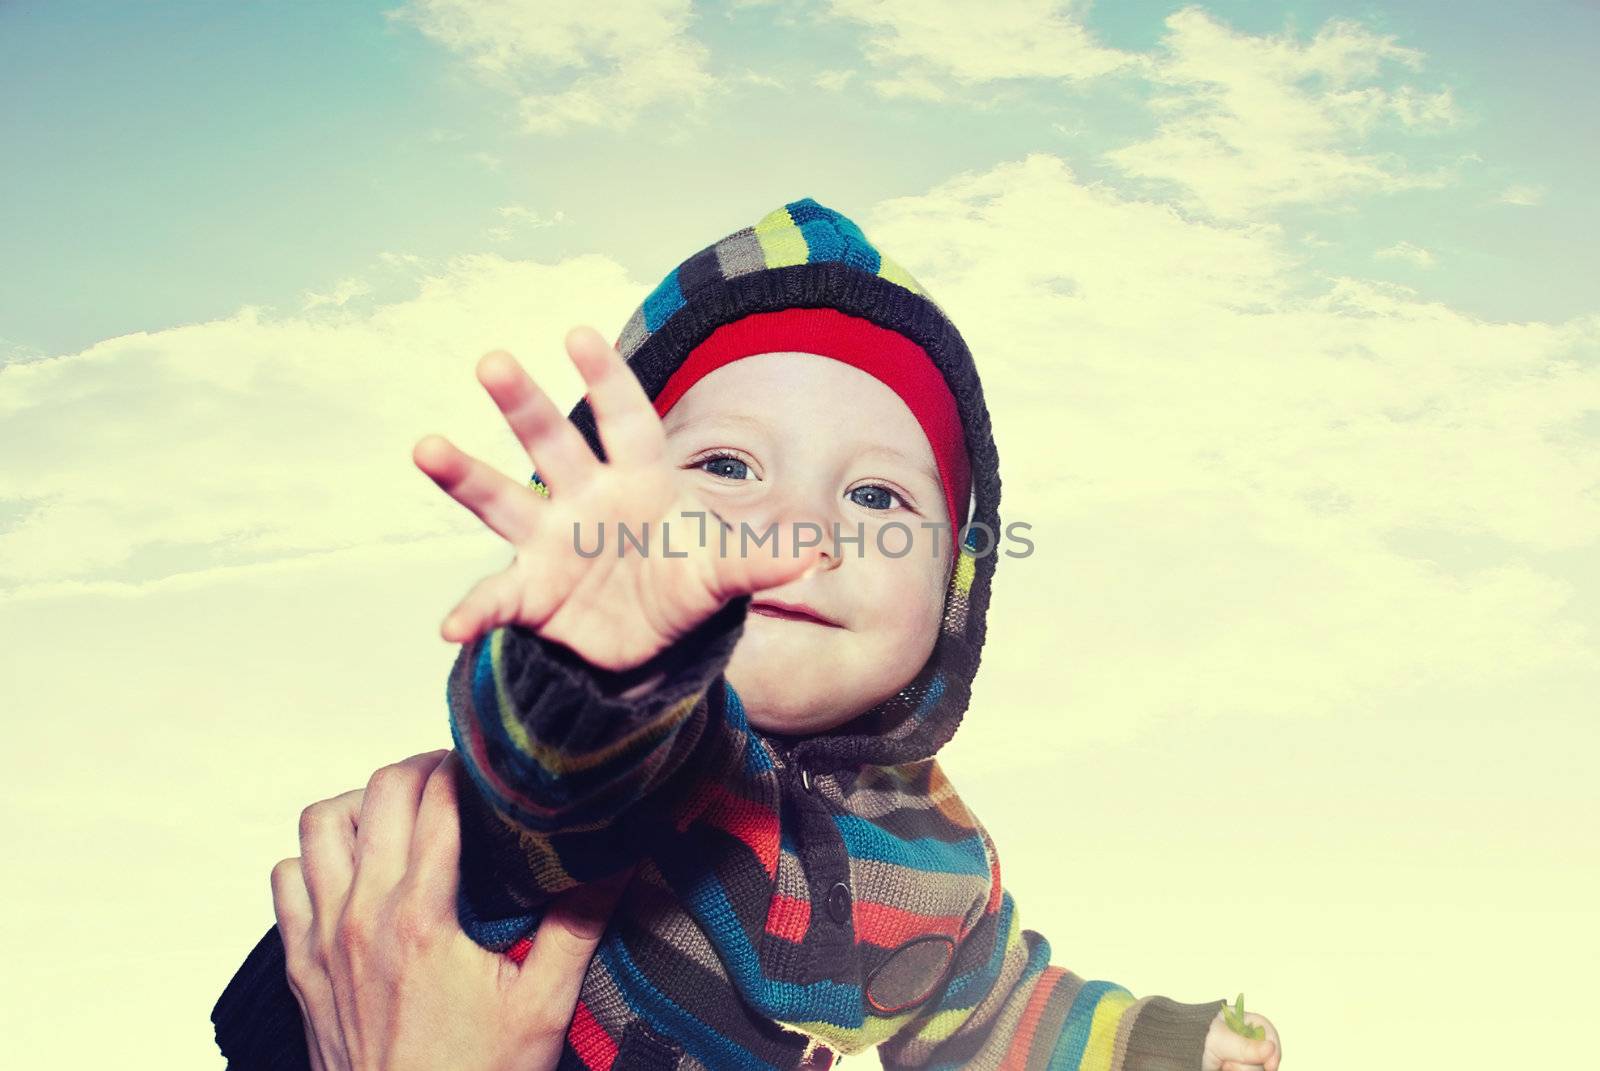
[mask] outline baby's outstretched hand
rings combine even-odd
[[[1233,1008],[1225,1004],[1211,1023],[1205,1042],[1201,1071],[1278,1071],[1281,1061],[1281,1047],[1276,1029],[1268,1019],[1258,1013],[1244,1011],[1242,992]]]
[[[742,556],[739,538],[719,539],[719,518],[684,485],[667,455],[665,430],[648,397],[617,351],[593,328],[577,327],[564,338],[568,354],[584,380],[607,461],[601,463],[578,430],[509,354],[494,350],[479,361],[476,373],[526,451],[549,497],[466,454],[438,435],[425,437],[413,449],[413,460],[437,485],[515,547],[516,557],[506,569],[481,580],[446,617],[440,632],[446,641],[466,643],[502,624],[517,623],[569,648],[600,669],[621,671],[645,662],[738,596],[781,585],[804,574],[822,554],[816,546],[796,551],[792,534],[783,532]],[[619,524],[641,542],[648,532],[648,554],[630,542],[620,557]],[[663,553],[664,528],[670,528],[671,555]],[[604,526],[605,550],[594,554]]]

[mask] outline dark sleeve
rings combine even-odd
[[[450,674],[448,700],[452,733],[460,758],[459,791],[462,831],[462,858],[458,918],[467,934],[485,948],[503,952],[535,927],[544,906],[559,892],[623,871],[659,843],[674,799],[689,780],[732,769],[745,744],[745,728],[729,723],[722,673],[741,634],[751,596],[736,598],[647,663],[621,674],[596,669],[570,650],[521,626],[499,627],[465,646]],[[662,681],[644,697],[622,699],[621,692],[660,672]]]
[[[282,940],[275,924],[251,951],[214,1006],[211,1015],[216,1043],[226,1061],[227,1071],[311,1071],[303,1023],[298,1004],[288,986]]]

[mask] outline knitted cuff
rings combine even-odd
[[[732,651],[741,631],[753,596],[745,595],[733,599],[689,632],[642,664],[625,670],[612,671],[593,666],[572,650],[558,643],[544,641],[541,648],[544,658],[563,669],[569,677],[586,682],[601,696],[610,699],[659,674],[663,675],[658,700],[678,698],[673,694],[686,688],[691,692],[709,675],[703,671],[714,665],[720,668]],[[538,635],[520,626],[510,626],[522,641]]]
[[[1212,1023],[1226,1001],[1220,1000],[1198,1004],[1181,1003],[1162,996],[1152,996],[1142,1002],[1128,1038],[1126,1056],[1122,1066],[1129,1071],[1194,1071],[1201,1066],[1206,1038]]]

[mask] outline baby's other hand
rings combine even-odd
[[[818,546],[795,552],[793,533],[783,533],[766,549],[741,557],[738,539],[721,540],[718,517],[687,488],[667,454],[665,429],[649,398],[616,349],[591,327],[574,327],[564,345],[583,378],[607,460],[601,463],[576,427],[508,353],[493,350],[477,363],[477,377],[502,412],[549,492],[548,498],[463,452],[440,436],[427,436],[414,446],[413,460],[436,484],[514,546],[516,558],[506,569],[481,580],[446,617],[440,632],[446,641],[465,643],[503,624],[518,623],[564,645],[601,670],[621,671],[644,663],[736,597],[787,583],[805,573],[822,555]],[[620,524],[640,540],[648,532],[648,554],[630,542],[625,556],[618,556]],[[661,547],[665,527],[670,529],[671,556]],[[593,553],[604,531],[604,551]]]
[[[1261,1026],[1266,1035],[1259,1039],[1248,1038],[1234,1031],[1227,1023],[1223,1012],[1219,1011],[1209,1027],[1200,1071],[1278,1071],[1281,1061],[1281,1047],[1276,1029],[1266,1017],[1254,1012],[1243,1012],[1243,1020],[1247,1026]]]

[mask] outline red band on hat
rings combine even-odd
[[[663,417],[699,379],[717,369],[747,356],[778,352],[800,352],[828,357],[848,364],[880,380],[902,399],[921,426],[932,450],[945,495],[949,518],[957,531],[965,523],[970,487],[970,470],[957,403],[943,377],[923,348],[902,334],[832,308],[791,308],[778,311],[755,313],[716,329],[711,336],[694,348],[669,379],[653,402],[658,415]]]

